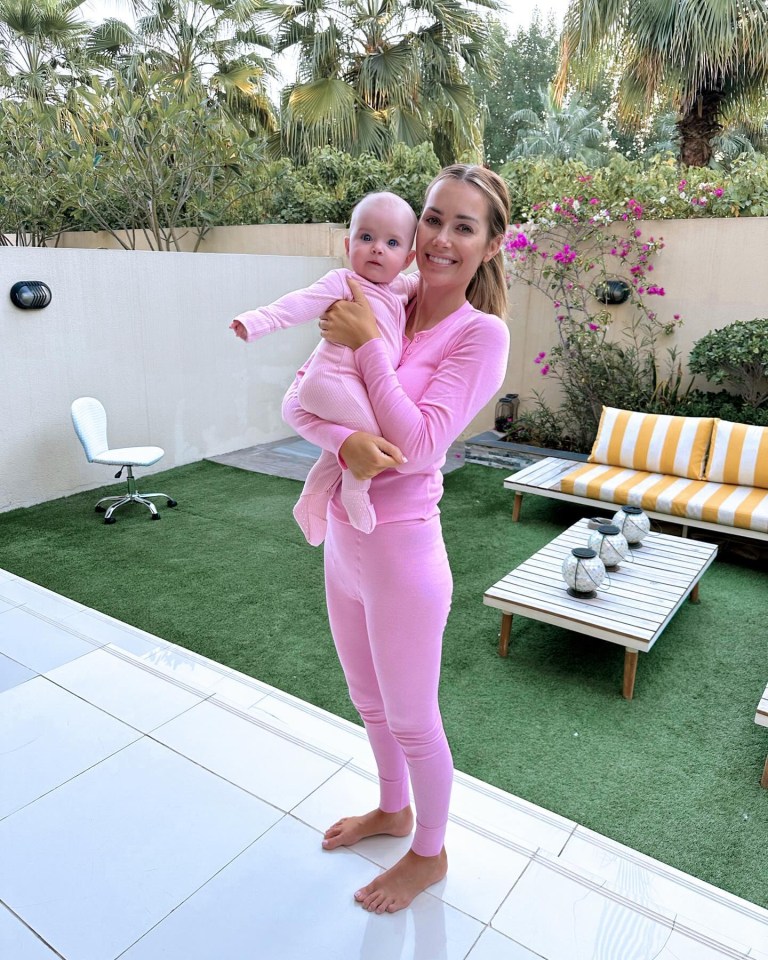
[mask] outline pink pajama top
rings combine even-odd
[[[483,313],[466,303],[431,329],[417,333],[411,341],[403,334],[400,362],[392,362],[382,339],[372,339],[354,352],[354,359],[366,389],[383,437],[399,447],[409,463],[381,473],[372,480],[369,492],[379,523],[429,518],[437,514],[443,487],[440,469],[445,462],[446,450],[501,387],[507,366],[510,340],[507,325],[497,316]],[[306,369],[305,363],[285,396],[282,409],[284,420],[304,438],[337,455],[342,444],[354,430],[324,421],[303,410],[297,399],[298,385]],[[348,522],[337,491],[329,507],[337,520]]]

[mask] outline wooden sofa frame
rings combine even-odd
[[[547,457],[537,461],[505,479],[503,487],[515,491],[515,496],[512,513],[512,522],[519,522],[523,495],[529,493],[566,501],[613,512],[620,506],[606,500],[595,499],[562,492],[559,488],[561,478],[572,470],[584,465],[584,461],[554,457]],[[644,508],[644,512],[651,518],[680,525],[682,536],[687,536],[689,526],[717,532],[763,540],[768,539],[768,533],[739,527],[649,510]]]

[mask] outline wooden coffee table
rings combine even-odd
[[[586,546],[590,532],[586,518],[577,522],[487,590],[483,602],[502,611],[499,655],[508,656],[513,614],[518,614],[625,646],[623,697],[632,700],[639,652],[649,651],[686,598],[698,603],[698,583],[717,555],[717,546],[686,538],[651,532],[616,572],[609,571],[610,585],[591,600],[569,596],[561,574],[562,559],[575,547]]]

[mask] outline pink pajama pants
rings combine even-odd
[[[443,633],[451,603],[452,580],[438,515],[430,519],[381,523],[368,535],[330,516],[325,544],[325,574],[327,603],[332,634],[354,704],[364,722],[378,766],[381,810],[396,812],[409,805],[409,772],[416,811],[416,827],[412,849],[421,856],[437,856],[443,846],[454,769],[438,706],[438,689]]]

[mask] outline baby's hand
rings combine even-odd
[[[230,329],[232,329],[237,337],[245,341],[247,340],[247,331],[243,323],[238,320],[234,320],[230,325]]]

